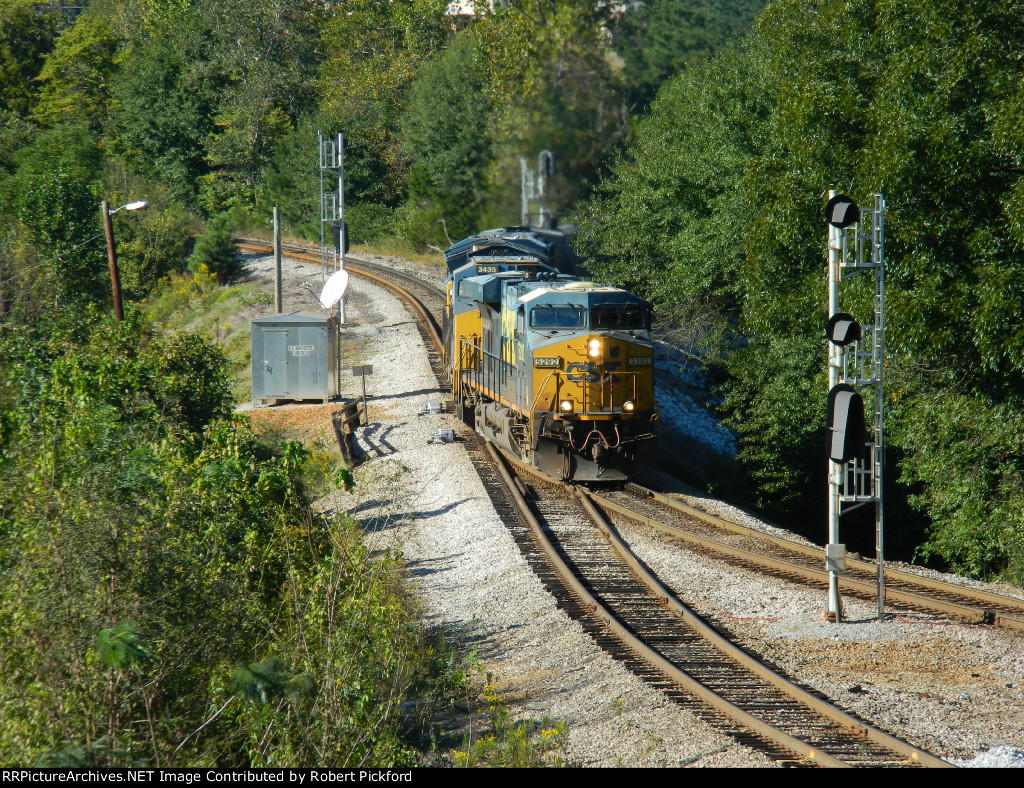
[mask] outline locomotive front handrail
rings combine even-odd
[[[585,378],[581,381],[574,381],[568,378],[568,373],[561,370],[552,370],[538,387],[530,409],[531,414],[536,411],[538,405],[548,391],[553,377],[555,384],[552,400],[552,406],[545,412],[558,412],[557,402],[560,396],[560,389],[568,383],[575,383],[582,386],[583,409],[575,415],[606,415],[623,414],[623,410],[616,411],[610,394],[606,405],[604,397],[606,386],[601,383],[591,383]],[[621,399],[637,400],[641,384],[650,396],[652,404],[656,412],[655,396],[639,371],[616,371],[607,375],[618,378],[619,384],[629,385],[628,379],[632,381],[632,394]],[[601,396],[602,410],[592,411],[587,408],[590,398],[592,386],[598,386]]]

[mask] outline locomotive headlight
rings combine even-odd
[[[559,409],[561,413],[572,413],[574,410],[574,404],[573,400],[562,400],[559,405]]]
[[[591,339],[589,342],[589,356],[594,357],[598,357],[601,352],[601,343],[599,339]]]
[[[625,413],[631,413],[635,412],[636,408],[636,402],[633,400],[627,400],[623,402],[622,408]]]

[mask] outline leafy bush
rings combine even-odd
[[[1004,22],[1022,9],[1018,1],[1004,8],[981,2],[880,5],[864,0],[822,0],[811,13],[800,0],[778,0],[766,6],[750,36],[709,63],[691,68],[662,88],[634,138],[582,218],[582,236],[599,255],[594,272],[618,283],[637,286],[669,315],[690,303],[708,303],[730,327],[708,357],[723,372],[724,405],[741,442],[741,455],[763,501],[794,509],[813,502],[820,516],[824,455],[817,437],[825,416],[824,350],[826,233],[822,192],[835,187],[867,205],[874,191],[886,198],[886,368],[891,375],[906,375],[917,366],[932,370],[924,398],[893,415],[892,447],[904,454],[905,479],[928,486],[917,499],[937,528],[926,554],[945,557],[978,574],[1014,563],[1000,502],[1014,497],[1002,485],[1016,474],[1004,463],[1016,441],[1015,419],[1024,413],[1024,333],[1006,328],[1017,324],[1024,280],[1022,134],[1017,119],[1023,91],[1004,77],[1017,71],[1024,30]],[[994,430],[983,446],[968,442],[969,422],[939,442],[922,425],[947,417],[935,392],[970,392],[964,411],[978,420],[975,431]],[[994,495],[992,505],[954,507],[958,459],[988,470],[963,492]],[[872,313],[870,289],[863,278],[844,285],[842,307],[866,322]],[[958,547],[942,535],[957,520]],[[997,467],[999,483],[983,481]],[[905,485],[887,500],[911,493]]]
[[[935,390],[915,380],[916,385],[899,387],[893,439],[905,446],[915,447],[901,461],[902,483],[918,485],[919,492],[910,501],[931,516],[927,542],[919,548],[920,555],[942,557],[960,573],[977,578],[997,576],[1024,585],[1024,414],[1017,408],[994,402],[987,397],[946,389]]]
[[[346,206],[346,221],[349,227],[350,243],[355,244],[372,245],[381,240],[393,236],[395,229],[395,210],[387,206],[373,203],[354,203]]]
[[[0,764],[57,766],[340,766],[409,764],[415,755],[403,738],[402,703],[425,670],[421,637],[401,586],[399,557],[367,551],[358,524],[348,518],[326,519],[312,512],[301,478],[308,453],[294,441],[273,449],[257,441],[244,419],[228,417],[220,352],[193,336],[161,339],[148,331],[132,309],[121,324],[86,311],[48,336],[40,327],[6,332],[0,342],[0,568]]]

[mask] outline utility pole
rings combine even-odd
[[[275,205],[273,209],[273,241],[275,272],[275,309],[278,314],[283,313],[282,280],[282,257],[281,234],[279,208]]]
[[[115,319],[119,322],[123,322],[123,313],[118,270],[113,234],[111,214],[108,201],[103,200],[101,204],[101,211],[103,222],[112,287]]]

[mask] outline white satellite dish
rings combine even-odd
[[[330,276],[327,280],[319,297],[319,300],[323,308],[330,309],[344,297],[349,281],[349,276],[348,272],[342,269]]]

